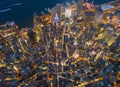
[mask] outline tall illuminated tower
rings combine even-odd
[[[77,15],[78,16],[79,16],[81,12],[83,6],[84,0],[78,0],[77,5],[77,13],[76,11]]]

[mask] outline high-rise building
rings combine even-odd
[[[76,11],[78,12],[76,12],[78,16],[80,14],[83,6],[84,0],[78,0],[77,5],[77,10]]]
[[[56,7],[52,8],[51,11],[51,12],[53,19],[56,15],[56,13],[61,21],[62,15],[62,4],[57,4]]]
[[[52,19],[53,18],[54,18],[56,14],[56,8],[54,6],[51,10]]]
[[[62,4],[57,4],[56,7],[58,16],[61,20],[62,12]]]

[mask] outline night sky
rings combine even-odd
[[[3,24],[7,21],[15,21],[17,25],[19,25],[21,27],[28,27],[32,26],[33,14],[35,12],[40,15],[42,10],[43,11],[45,10],[43,9],[50,7],[48,8],[53,8],[51,7],[55,6],[56,3],[65,3],[67,1],[70,3],[70,1],[73,1],[71,0],[0,0],[0,10],[7,9],[7,8],[11,8],[11,10],[3,13],[0,13],[0,24]],[[95,4],[100,4],[111,1],[113,0],[88,0],[89,2],[94,1]],[[16,3],[23,3],[23,5],[11,7],[8,7],[11,5]]]

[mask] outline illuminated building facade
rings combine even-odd
[[[77,4],[77,8],[76,12],[78,16],[80,14],[83,6],[84,0],[78,0]]]
[[[61,21],[62,15],[62,4],[57,4],[56,7],[52,8],[51,10],[51,14],[53,18],[56,16],[57,13],[59,18]]]

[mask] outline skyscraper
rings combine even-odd
[[[57,4],[56,7],[58,16],[61,20],[62,12],[62,4]]]
[[[77,11],[76,9],[77,13],[76,11],[77,15],[78,16],[79,16],[81,12],[81,10],[83,6],[84,0],[78,0],[77,5]]]
[[[62,4],[55,4],[57,5],[53,8],[51,10],[52,17],[54,18],[56,15],[56,13],[61,21],[62,13]]]

